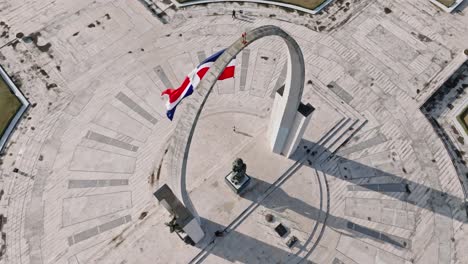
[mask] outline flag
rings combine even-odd
[[[182,99],[192,94],[206,73],[214,62],[222,55],[225,50],[222,50],[212,55],[199,64],[194,70],[186,76],[183,82],[179,88],[173,89],[169,88],[165,90],[161,93],[161,96],[168,95],[168,100],[166,104],[167,111],[166,116],[172,121],[177,106],[181,101]],[[235,57],[226,67],[220,76],[219,76],[218,80],[222,80],[234,77],[235,67]]]

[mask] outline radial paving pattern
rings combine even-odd
[[[463,263],[467,257],[464,194],[455,169],[441,140],[419,108],[437,87],[432,83],[444,76],[468,41],[468,18],[462,14],[450,15],[439,11],[427,1],[337,1],[324,13],[311,17],[251,4],[214,4],[178,10],[166,9],[170,22],[164,25],[138,1],[8,1],[0,2],[1,29],[9,33],[0,37],[0,61],[23,85],[23,90],[33,106],[9,142],[0,170],[3,251],[0,263],[233,263],[346,263]],[[290,160],[269,151],[265,133],[274,94],[285,80],[286,48],[280,38],[270,37],[254,43],[237,56],[236,78],[217,83],[199,121],[191,148],[187,170],[187,191],[206,231],[206,238],[196,247],[186,245],[164,225],[170,217],[151,194],[164,183],[174,186],[180,180],[174,164],[180,164],[183,154],[175,151],[183,141],[174,130],[190,131],[191,123],[178,123],[180,117],[194,111],[189,102],[200,100],[202,95],[195,93],[178,108],[174,122],[167,121],[161,90],[179,85],[187,73],[208,55],[229,45],[245,31],[266,24],[280,26],[297,40],[304,54],[306,65],[306,79],[303,101],[311,103],[316,110],[296,155]],[[243,196],[235,196],[222,181],[235,157],[243,158],[254,181]],[[300,242],[290,250],[273,229],[280,222],[288,227],[288,236],[295,235]],[[243,15],[235,21],[229,16],[233,8],[243,10]],[[34,37],[32,42],[15,38],[19,32]],[[214,237],[214,231],[226,229],[225,237]],[[274,215],[275,223],[265,222],[265,214]]]

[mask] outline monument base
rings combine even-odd
[[[247,187],[250,182],[251,178],[247,174],[239,184],[235,184],[232,179],[235,173],[231,172],[226,176],[225,177],[225,181],[230,188],[237,194],[239,194]]]
[[[157,190],[153,195],[157,198],[161,205],[166,208],[171,215],[172,219],[167,225],[171,227],[184,242],[188,244],[193,245],[201,241],[204,236],[204,232],[196,218],[193,215],[180,201],[175,195],[167,184],[165,184]]]
[[[300,102],[297,109],[289,109],[283,110],[288,99],[282,96],[286,87],[284,85],[277,90],[273,104],[269,129],[269,134],[272,150],[274,153],[281,154],[289,158],[293,155],[302,139],[303,135],[308,124],[315,109],[312,105]],[[293,121],[288,127],[281,127],[281,124],[283,116],[286,112],[294,110],[294,113],[291,113]]]

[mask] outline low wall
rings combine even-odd
[[[334,0],[327,0],[319,6],[313,10],[301,7],[296,5],[278,2],[274,1],[262,0],[245,0],[241,1],[237,0],[195,0],[184,3],[180,3],[176,0],[172,0],[172,1],[176,7],[181,8],[193,5],[202,4],[216,3],[227,2],[248,2],[255,3],[272,5],[289,8],[295,10],[314,15],[318,13],[319,12],[333,1]]]
[[[11,91],[20,101],[22,105],[15,115],[10,121],[0,138],[0,153],[2,152],[7,142],[24,113],[26,112],[29,107],[30,103],[20,90],[16,86],[0,64],[0,76],[4,81],[7,85]]]

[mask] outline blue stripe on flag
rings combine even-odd
[[[167,110],[166,114],[168,118],[168,119],[172,121],[173,117],[175,113],[175,111],[177,107],[183,99],[189,96],[193,93],[193,87],[194,86],[190,85],[187,91],[187,92],[183,97],[172,109],[168,110]]]
[[[207,62],[212,62],[216,61],[221,54],[226,50],[224,49],[222,50],[221,50],[213,54],[207,58],[202,62],[199,65],[199,66]]]

